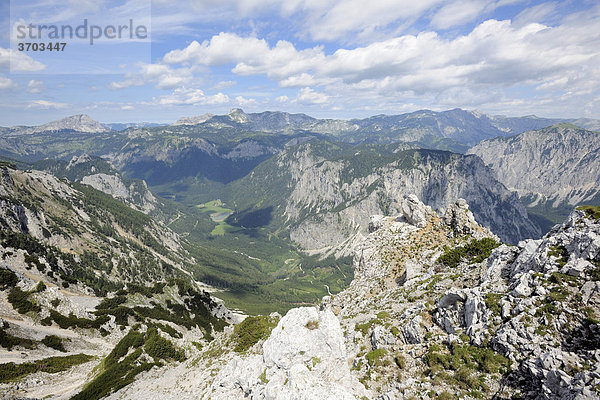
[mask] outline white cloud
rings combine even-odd
[[[350,33],[355,33],[359,37],[365,37],[377,30],[383,28],[396,21],[400,21],[399,25],[418,18],[431,8],[439,4],[442,0],[423,0],[419,1],[409,0],[371,0],[367,2],[363,0],[342,0],[318,2],[313,0],[300,0],[284,8],[288,13],[298,10],[306,11],[307,15],[303,25],[308,34],[315,40],[332,40],[344,38]]]
[[[33,94],[40,93],[42,90],[44,85],[42,81],[32,79],[28,82],[27,89],[28,92]]]
[[[514,25],[524,25],[529,23],[536,22],[540,23],[547,19],[556,17],[557,2],[547,2],[522,10],[513,20]]]
[[[230,88],[236,85],[238,83],[234,81],[229,80],[231,81],[223,81],[219,82],[213,86],[213,89],[216,90],[221,90]]]
[[[229,101],[229,97],[222,93],[206,96],[203,91],[199,89],[181,87],[174,90],[171,94],[158,97],[153,99],[155,104],[166,105],[214,105],[228,103]]]
[[[418,19],[443,2],[443,0],[371,0],[367,2],[359,0],[191,0],[193,12],[189,12],[190,3],[165,0],[159,0],[159,5],[175,8],[177,17],[171,23],[176,26],[194,21],[211,21],[220,20],[229,22],[247,18],[253,18],[277,11],[289,21],[291,27],[300,29],[299,35],[310,37],[315,40],[327,40],[346,39],[350,37],[364,39],[387,28],[395,31],[400,26],[409,26]],[[159,23],[160,28],[168,24]],[[158,14],[159,19],[167,17]]]
[[[168,64],[180,63],[185,64],[193,63],[208,66],[235,64],[233,72],[239,75],[246,75],[265,74],[270,78],[277,80],[299,74],[311,67],[315,61],[324,57],[321,46],[298,51],[289,41],[280,40],[271,48],[264,39],[249,37],[244,37],[231,33],[221,33],[200,44],[196,40],[182,50],[173,50],[164,56],[163,61]]]
[[[283,95],[275,98],[275,101],[281,103],[285,103],[289,101],[289,97],[284,95]]]
[[[279,84],[282,87],[303,87],[316,85],[318,83],[314,76],[310,74],[306,73],[302,73],[300,74],[288,77],[280,81]]]
[[[296,96],[296,101],[302,104],[308,105],[321,104],[327,103],[329,101],[329,97],[323,93],[317,92],[312,89],[308,87],[300,89],[297,98]]]
[[[134,106],[130,105],[124,105],[119,108],[122,110],[127,111],[134,110],[135,108]]]
[[[11,49],[7,49],[0,47],[0,68],[9,70],[16,72],[34,72],[43,70],[46,66],[30,57],[24,53]]]
[[[0,90],[10,89],[13,88],[17,87],[17,84],[12,81],[11,79],[1,76],[0,77]]]
[[[63,109],[68,107],[68,104],[59,102],[54,102],[43,100],[31,100],[26,107],[26,109]]]
[[[141,86],[150,83],[154,83],[156,88],[161,89],[173,89],[190,83],[194,78],[192,70],[188,68],[179,68],[175,69],[163,64],[142,64],[140,66],[140,72],[135,74],[126,74],[124,80],[109,83],[109,88],[113,90],[123,89],[133,86]]]
[[[235,99],[236,103],[241,106],[244,107],[248,106],[252,106],[256,105],[257,101],[255,99],[251,98],[245,98],[242,96],[237,96]]]
[[[531,85],[548,88],[552,81],[555,89],[559,83],[600,88],[596,65],[600,65],[600,32],[596,28],[600,9],[597,8],[559,26],[549,26],[537,23],[516,26],[509,21],[488,20],[478,25],[468,34],[449,39],[440,36],[434,32],[424,32],[417,35],[405,35],[350,49],[340,49],[328,55],[320,47],[298,50],[290,42],[280,41],[271,47],[263,38],[243,37],[230,33],[222,33],[202,43],[193,42],[186,48],[169,52],[165,57],[165,62],[207,66],[233,65],[232,72],[238,75],[264,75],[284,87],[302,87],[297,101],[314,104],[338,93],[377,95],[391,99],[401,94],[419,95],[440,93],[453,88],[465,88],[474,93],[482,90],[503,89],[517,85]],[[559,76],[570,78],[566,81],[556,81]],[[315,86],[321,86],[325,89],[316,93]]]
[[[431,21],[431,25],[437,28],[443,29],[447,29],[473,20],[485,10],[488,2],[484,0],[471,0],[469,1],[455,1],[445,5],[435,14]]]

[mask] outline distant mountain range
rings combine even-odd
[[[29,127],[27,126],[17,126],[9,128],[7,133],[19,135],[28,134],[33,134],[46,132],[67,131],[72,131],[90,133],[96,133],[105,132],[111,130],[110,127],[92,119],[92,118],[84,114],[75,115],[51,122],[38,126]]]
[[[166,131],[183,127],[201,130],[214,130],[233,129],[246,131],[293,134],[302,131],[326,136],[338,141],[353,143],[385,143],[402,142],[413,143],[421,147],[464,152],[470,147],[484,140],[502,136],[510,136],[530,130],[539,129],[563,122],[573,123],[582,128],[594,130],[600,129],[600,121],[591,119],[551,119],[532,116],[517,117],[495,116],[476,111],[457,109],[440,112],[425,110],[396,115],[378,115],[363,119],[340,120],[332,119],[317,119],[304,114],[293,114],[276,111],[268,111],[260,113],[246,113],[240,109],[232,109],[229,114],[221,115],[208,114],[181,118],[169,126],[150,123],[122,123],[102,124],[85,115],[78,115],[51,122],[40,126],[3,128],[0,132],[3,136],[48,132],[69,131],[88,133],[99,133],[113,130],[122,131],[131,128],[162,128]]]
[[[344,120],[318,119],[302,114],[278,112],[247,113],[237,108],[226,114],[184,118],[169,126],[133,127],[118,131],[82,115],[36,127],[3,128],[0,132],[0,156],[25,163],[24,168],[40,169],[76,182],[88,184],[165,223],[191,242],[190,250],[198,260],[197,278],[219,287],[232,287],[256,297],[245,299],[247,303],[269,295],[276,303],[291,285],[306,294],[296,299],[301,302],[314,295],[302,290],[317,278],[305,275],[301,265],[320,263],[328,256],[345,257],[366,232],[369,215],[400,212],[399,200],[408,194],[416,194],[420,200],[440,212],[459,198],[466,198],[477,221],[511,244],[528,237],[540,237],[574,205],[597,201],[598,176],[584,171],[595,170],[598,151],[591,147],[598,134],[570,125],[556,125],[558,120],[540,118],[495,116],[459,109],[442,112],[424,111],[392,116],[379,115],[364,119]],[[343,288],[350,263],[337,270],[329,270],[317,279],[332,287]],[[583,125],[594,127],[598,120],[578,120]]]

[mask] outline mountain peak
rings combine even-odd
[[[241,123],[245,123],[249,122],[248,116],[242,109],[238,108],[235,108],[231,109],[228,115],[230,119],[234,121],[235,122]]]
[[[32,127],[24,130],[23,133],[29,134],[52,131],[69,130],[86,133],[97,133],[109,131],[111,129],[106,126],[97,121],[96,121],[86,114],[78,114],[76,115],[70,116],[38,126]]]
[[[205,114],[197,116],[179,118],[173,125],[175,126],[184,125],[195,125],[203,123],[207,121],[215,115],[216,114],[210,113],[205,113]]]

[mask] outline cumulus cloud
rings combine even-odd
[[[244,37],[231,33],[221,33],[202,43],[194,41],[184,49],[171,51],[164,56],[163,61],[168,64],[198,64],[208,66],[235,64],[233,72],[241,76],[264,74],[270,78],[277,80],[299,74],[310,68],[317,60],[325,58],[321,46],[302,50],[297,50],[292,43],[281,39],[271,48],[266,40],[253,37]]]
[[[113,90],[123,89],[133,86],[141,86],[146,84],[153,83],[157,89],[173,89],[189,83],[193,80],[194,76],[192,71],[188,68],[177,68],[175,69],[163,64],[140,64],[140,73],[130,74],[126,74],[124,80],[109,83],[109,88]]]
[[[182,87],[174,90],[171,94],[154,98],[154,104],[165,105],[214,105],[229,103],[229,97],[221,92],[214,95],[205,95],[201,89],[189,88]]]
[[[308,87],[300,89],[297,98],[296,96],[296,101],[302,104],[308,105],[321,104],[327,103],[330,97],[323,93],[317,92],[312,89]]]
[[[12,81],[11,79],[1,76],[0,77],[0,90],[4,90],[13,88],[17,87],[17,84]]]
[[[556,80],[556,76],[567,76],[573,78],[564,84],[583,82],[598,82],[593,65],[600,65],[600,31],[596,30],[598,14],[596,9],[596,15],[589,13],[588,17],[576,19],[574,23],[552,26],[536,23],[517,25],[508,21],[488,20],[476,26],[470,33],[449,40],[431,31],[413,35],[405,35],[372,43],[366,46],[349,49],[341,49],[326,55],[323,48],[317,47],[300,50],[287,41],[280,41],[271,47],[263,38],[243,37],[230,33],[221,33],[202,43],[193,42],[184,49],[169,52],[164,59],[166,63],[212,66],[232,65],[232,72],[238,75],[265,75],[283,87],[302,87],[298,100],[314,103],[333,93],[343,88],[347,90],[375,92],[385,96],[393,96],[404,91],[415,94],[436,93],[453,88],[466,87],[473,91],[494,88],[505,88],[520,84],[543,86],[555,81],[554,88],[564,81]],[[324,86],[326,93],[313,91],[316,86]]]
[[[24,53],[10,49],[0,47],[0,68],[17,72],[33,72],[40,71],[46,68],[46,66],[30,57]]]
[[[68,104],[60,102],[55,102],[43,100],[31,100],[26,107],[26,109],[63,109],[68,107]]]
[[[244,107],[249,106],[253,106],[257,104],[257,103],[256,99],[250,98],[246,98],[242,96],[237,96],[235,99],[236,103],[240,106]]]

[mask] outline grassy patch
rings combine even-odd
[[[501,308],[500,303],[499,303],[503,296],[502,294],[498,293],[494,293],[488,292],[490,293],[486,293],[484,301],[486,305],[488,308],[492,313],[493,314],[498,316],[501,315]]]
[[[577,207],[578,210],[582,210],[585,211],[586,215],[591,219],[597,220],[600,219],[600,206],[596,206],[587,205],[583,206]]]
[[[78,354],[62,357],[52,357],[36,361],[19,364],[12,363],[0,364],[0,383],[4,383],[16,380],[30,374],[38,372],[56,373],[64,371],[76,365],[82,364],[87,362],[95,357],[83,354]]]
[[[377,349],[369,352],[365,355],[365,357],[370,366],[378,366],[383,365],[383,360],[386,355],[387,355],[387,351],[384,349]]]
[[[563,246],[562,245],[558,245],[556,246],[550,246],[548,251],[548,255],[557,258],[556,262],[559,266],[563,266],[567,263],[569,256],[567,249]]]
[[[364,323],[355,325],[355,330],[361,332],[365,337],[373,325],[384,325],[391,317],[390,313],[386,311],[382,311],[377,313],[375,318]]]
[[[234,350],[239,353],[246,352],[248,349],[261,340],[268,338],[271,332],[278,322],[278,319],[267,316],[257,316],[255,317],[249,317],[239,324],[235,326],[234,331],[233,338],[236,344]]]
[[[233,213],[233,210],[223,207],[223,204],[218,200],[214,200],[203,204],[200,204],[196,206],[200,212],[208,214],[213,222],[217,224],[213,229],[210,234],[213,236],[223,236],[227,233],[238,230],[240,229],[231,225],[226,222],[227,218]]]
[[[429,368],[432,375],[448,384],[464,389],[487,392],[489,389],[483,381],[484,374],[506,373],[510,368],[511,364],[510,360],[488,348],[479,347],[466,344],[460,344],[454,343],[451,348],[449,353],[442,350],[440,346],[436,345],[431,346],[423,358]]]

